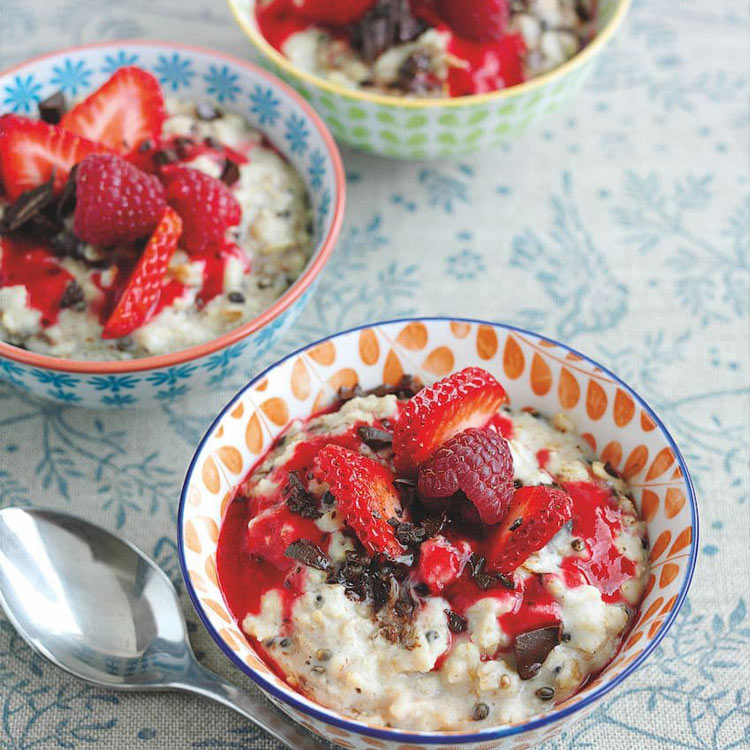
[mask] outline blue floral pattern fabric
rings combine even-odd
[[[748,8],[739,0],[708,4],[699,0],[635,0],[630,19],[575,102],[507,149],[456,162],[398,163],[344,151],[350,202],[341,241],[308,305],[279,345],[270,333],[259,348],[258,369],[299,345],[359,323],[414,314],[455,314],[511,322],[560,339],[602,361],[631,383],[661,415],[678,442],[695,478],[701,513],[701,555],[689,599],[668,637],[641,670],[601,701],[591,715],[543,749],[731,750],[750,747],[750,453],[750,228]],[[175,512],[184,471],[197,442],[219,409],[242,384],[241,344],[207,361],[214,393],[199,401],[183,400],[191,363],[152,375],[161,406],[148,412],[79,410],[76,406],[76,375],[33,372],[58,403],[36,401],[8,383],[0,385],[0,507],[32,504],[67,509],[116,530],[151,554],[182,590],[175,546]],[[121,695],[83,686],[32,654],[6,621],[0,619],[0,748],[198,748],[275,750],[275,744],[223,707],[176,695]],[[221,2],[135,1],[124,5],[78,0],[3,0],[1,13],[0,66],[5,69],[34,53],[105,38],[164,35],[246,56],[249,47]],[[283,124],[290,150],[310,151],[306,123],[280,119],[277,99],[260,89],[242,103],[267,122]],[[252,691],[251,683],[229,667],[184,601],[194,643],[202,661]],[[5,108],[33,114],[40,94],[34,77],[16,76],[0,93]],[[187,58],[169,53],[155,69],[168,94],[178,95],[196,74]],[[140,374],[131,380],[97,377],[89,384],[113,405],[127,405]],[[229,108],[239,102],[231,71],[219,65],[203,81]],[[73,61],[56,72],[60,87],[73,97],[93,71]],[[128,54],[106,59],[107,72],[138,61]],[[320,158],[309,153],[309,177],[314,185]],[[8,362],[2,363],[8,380],[22,380]]]

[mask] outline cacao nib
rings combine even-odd
[[[319,510],[316,497],[311,493],[307,491],[297,473],[291,471],[288,476],[288,481],[282,492],[288,506],[291,512],[306,518],[314,520],[320,518],[322,514]]]

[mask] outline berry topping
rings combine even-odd
[[[224,183],[196,169],[170,165],[169,169],[162,171],[162,178],[166,186],[166,200],[180,214],[184,223],[183,240],[182,244],[186,250],[195,253],[203,252],[213,245],[222,244],[227,229],[238,224],[241,219],[241,208],[236,198]]]
[[[308,520],[301,522],[291,515],[284,506],[275,506],[262,511],[251,519],[247,525],[246,538],[249,552],[255,559],[269,562],[283,570],[291,568],[296,560],[309,564],[313,559],[301,560],[302,554],[301,546],[291,547],[304,539],[304,545],[314,545],[321,553],[320,560],[322,566],[323,554],[317,545],[320,540],[321,534],[315,526],[313,521]]]
[[[522,487],[515,492],[504,522],[494,534],[487,557],[486,569],[508,574],[525,562],[529,556],[543,548],[571,517],[572,513],[571,497],[563,490],[542,485]]]
[[[123,67],[113,74],[107,82],[62,117],[61,124],[68,131],[102,143],[124,154],[136,147],[145,139],[160,135],[166,115],[163,96],[158,81],[149,73],[137,67]]]
[[[482,522],[488,525],[499,523],[505,515],[514,493],[513,476],[513,461],[509,446],[503,437],[493,430],[472,428],[458,434],[445,443],[419,471],[418,488],[421,495],[428,498],[448,497],[461,490],[475,507]]]
[[[426,584],[432,594],[439,594],[460,576],[471,554],[468,544],[463,542],[460,549],[452,544],[444,536],[437,536],[421,544],[418,571],[418,579]]]
[[[471,367],[457,372],[419,391],[405,406],[394,429],[393,446],[397,469],[403,473],[412,474],[432,456],[442,444],[455,435],[471,427],[483,427],[507,398],[505,391],[493,376],[481,368]]]
[[[165,206],[164,190],[157,177],[145,174],[119,156],[113,155],[93,155],[84,159],[78,166],[76,178],[76,203],[74,215],[74,232],[79,239],[93,244],[108,245],[131,241],[148,235],[153,231],[164,212]]]
[[[111,152],[108,147],[75,135],[57,126],[15,115],[0,116],[0,177],[8,199],[13,202],[24,192],[49,182],[54,173],[54,193],[61,192],[73,167],[90,154]]]
[[[398,518],[401,511],[400,496],[393,483],[394,476],[390,470],[379,463],[343,447],[330,444],[319,450],[316,459],[316,473],[319,479],[329,484],[330,490],[337,501],[338,508],[365,548],[373,555],[381,553],[391,558],[397,558],[406,551],[396,537],[394,527],[388,521]]]
[[[162,218],[137,263],[114,310],[108,319],[101,334],[102,338],[118,338],[126,335],[148,322],[158,301],[169,262],[176,249],[182,226],[180,218],[171,208],[167,207]]]
[[[456,34],[477,41],[484,42],[497,41],[504,35],[509,19],[509,7],[508,0],[436,0],[437,11]]]
[[[299,15],[310,21],[335,25],[346,25],[356,20],[361,16],[374,4],[375,0],[293,0],[293,5]]]

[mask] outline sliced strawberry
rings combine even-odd
[[[460,576],[471,555],[471,550],[468,544],[462,541],[461,548],[455,546],[443,536],[439,535],[428,540],[421,545],[418,569],[418,578],[427,585],[431,593],[438,595]]]
[[[148,322],[158,301],[168,264],[177,247],[182,227],[182,221],[173,209],[167,207],[162,218],[148,242],[130,277],[114,310],[106,322],[102,332],[102,338],[118,338],[126,335]]]
[[[137,67],[122,67],[108,81],[62,117],[61,126],[71,132],[105,144],[122,153],[130,151],[147,138],[154,138],[160,135],[166,115],[164,100],[159,83],[153,75]]]
[[[572,516],[572,504],[570,496],[564,490],[541,485],[520,487],[515,493],[504,522],[493,535],[490,542],[490,551],[487,555],[486,566],[488,570],[503,573],[510,573],[527,560],[530,555],[542,549]]]
[[[400,496],[393,483],[395,477],[391,471],[380,463],[341,446],[330,444],[319,450],[316,459],[316,474],[319,479],[327,483],[337,502],[338,508],[365,548],[373,555],[381,553],[391,558],[396,558],[404,553],[405,549],[396,538],[394,528],[387,522],[391,519],[398,518],[401,511]]]
[[[456,434],[473,427],[484,427],[507,397],[504,389],[491,374],[480,368],[470,367],[455,373],[423,389],[410,399],[400,414],[393,433],[393,446],[397,470],[403,473],[412,474],[434,454],[440,446]]]
[[[58,194],[63,188],[72,167],[91,154],[112,152],[107,146],[70,133],[60,127],[17,115],[8,114],[0,117],[0,174],[7,198],[12,202],[26,191],[48,182],[54,172],[54,189]]]

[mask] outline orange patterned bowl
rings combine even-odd
[[[697,556],[698,518],[693,488],[683,458],[669,433],[648,405],[627,385],[603,367],[571,348],[533,333],[505,325],[462,319],[433,318],[393,321],[366,326],[332,336],[289,355],[253,380],[227,405],[205,435],[191,463],[182,492],[178,522],[179,552],[183,575],[194,606],[214,639],[233,663],[253,679],[282,711],[304,726],[340,746],[365,750],[417,750],[423,747],[480,750],[535,747],[586,715],[602,697],[640,666],[668,631],[687,593]],[[594,680],[550,712],[525,722],[469,732],[422,732],[391,729],[356,721],[315,703],[288,686],[261,661],[228,611],[217,582],[215,558],[219,526],[236,486],[292,419],[305,418],[335,401],[338,388],[359,383],[365,388],[399,381],[403,373],[413,373],[427,383],[466,366],[481,366],[498,376],[515,407],[529,406],[550,415],[563,411],[570,415],[590,445],[629,479],[639,510],[649,529],[652,573],[634,626],[613,662]]]

